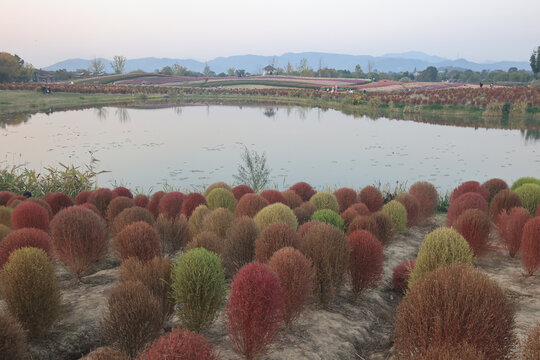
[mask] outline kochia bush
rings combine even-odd
[[[232,187],[227,184],[223,182],[217,182],[212,184],[205,190],[205,191],[203,195],[206,197],[215,189],[217,188],[221,188],[226,190],[232,192]]]
[[[199,193],[191,193],[186,196],[185,197],[182,203],[181,214],[182,214],[188,219],[189,219],[194,210],[200,205],[207,205],[206,199]]]
[[[122,260],[125,260],[132,256],[144,261],[149,261],[153,258],[161,255],[161,243],[159,235],[155,229],[147,223],[143,221],[139,221],[130,224],[123,228],[116,236],[114,240],[114,248]]]
[[[350,250],[349,273],[351,277],[353,294],[356,296],[365,289],[375,287],[378,282],[382,279],[383,265],[383,249],[381,243],[370,233],[364,230],[357,230],[347,236]]]
[[[311,197],[309,201],[319,210],[324,209],[329,209],[335,212],[339,213],[339,205],[336,197],[334,194],[326,192],[318,192]]]
[[[339,205],[339,213],[341,213],[357,202],[358,195],[357,195],[356,191],[350,188],[344,188],[346,187],[338,189],[334,192],[334,196],[335,195]]]
[[[290,187],[289,189],[294,191],[301,197],[304,202],[309,201],[312,196],[316,193],[314,189],[308,183],[304,182],[298,182]]]
[[[237,206],[237,201],[232,192],[223,188],[216,188],[209,193],[206,197],[209,209],[214,210],[218,208],[223,208],[227,209],[233,213],[235,212],[236,204]]]
[[[264,208],[258,212],[254,219],[254,220],[260,232],[266,229],[270,225],[274,223],[284,223],[296,230],[298,226],[298,222],[292,210],[288,207],[280,203],[275,203]]]
[[[87,190],[82,190],[75,198],[74,205],[81,205],[85,203],[87,203],[88,199],[92,192],[93,191]]]
[[[439,343],[434,345],[430,345],[423,353],[415,355],[412,359],[415,360],[457,360],[455,359],[464,360],[487,360],[483,353],[473,345],[468,343],[463,343],[458,345],[454,345],[445,343]]]
[[[407,211],[405,207],[399,202],[395,200],[393,200],[383,206],[381,212],[388,216],[392,221],[395,233],[402,233],[406,231],[407,217]]]
[[[490,231],[490,221],[487,214],[477,209],[468,209],[461,213],[461,214],[457,219],[453,226],[466,240],[473,251],[475,256],[481,256],[486,249],[486,248]]]
[[[2,224],[10,228],[12,227],[11,219],[11,215],[13,211],[13,209],[9,207],[4,206],[0,206],[0,224]]]
[[[218,255],[221,255],[223,251],[223,240],[216,235],[216,233],[209,231],[202,231],[195,236],[192,241],[188,243],[187,248],[189,250],[199,248],[203,248]]]
[[[497,230],[502,241],[507,249],[510,256],[514,257],[519,250],[521,246],[522,235],[525,224],[531,217],[529,212],[525,209],[521,207],[514,207],[507,211],[501,212],[497,219]]]
[[[73,201],[66,195],[62,193],[53,193],[45,196],[43,199],[44,200],[48,203],[51,208],[53,212],[53,214],[57,214],[58,212],[64,208],[69,207],[73,205]]]
[[[3,359],[24,359],[27,351],[26,335],[21,325],[7,312],[0,312],[0,328],[2,331],[0,334],[0,353]]]
[[[538,321],[534,327],[527,332],[527,336],[525,340],[521,345],[521,358],[524,360],[535,360],[540,358],[540,321]]]
[[[163,191],[158,191],[151,196],[149,201],[146,207],[147,209],[153,216],[156,219],[159,214],[159,208],[158,210],[160,200],[166,193]]]
[[[521,186],[525,184],[535,184],[540,185],[540,179],[538,179],[534,177],[523,177],[518,179],[512,184],[511,189],[511,190],[515,190]]]
[[[302,199],[295,191],[291,190],[286,190],[281,193],[288,203],[290,208],[294,210],[296,208],[302,205],[303,201]]]
[[[133,195],[130,190],[124,187],[118,187],[112,190],[112,195],[113,199],[120,196],[126,197],[133,200]]]
[[[4,238],[11,232],[11,229],[3,224],[0,224],[0,244]]]
[[[209,213],[203,220],[203,229],[206,231],[210,231],[215,233],[220,239],[224,239],[227,231],[230,227],[235,217],[233,213],[227,209],[223,208],[217,208]]]
[[[473,192],[469,192],[462,195],[456,199],[451,202],[448,211],[446,221],[446,226],[452,226],[462,212],[468,209],[479,209],[487,214],[488,210],[488,206],[487,202],[483,196],[477,193]]]
[[[520,198],[518,194],[512,190],[506,189],[501,191],[495,195],[489,205],[489,212],[492,219],[497,223],[497,218],[503,211],[505,212],[509,210],[514,207],[521,207],[522,203]]]
[[[523,229],[521,249],[521,259],[523,267],[528,274],[531,275],[540,268],[540,217],[536,217],[528,220]]]
[[[223,262],[228,275],[234,275],[239,269],[253,260],[255,252],[255,242],[258,236],[258,229],[253,219],[247,216],[243,216],[235,219],[228,230],[225,239],[223,246]]]
[[[419,217],[418,221],[422,222],[429,218],[435,214],[437,208],[438,198],[438,194],[435,188],[431,183],[427,182],[417,182],[411,186],[409,190],[409,194],[413,195],[417,199],[419,203]]]
[[[508,185],[504,180],[497,178],[493,178],[489,180],[482,184],[482,187],[486,188],[489,192],[490,196],[488,202],[492,202],[491,201],[500,191],[508,189]]]
[[[114,235],[118,233],[123,230],[126,226],[134,222],[143,221],[147,223],[151,226],[155,226],[155,220],[152,214],[147,210],[143,208],[139,207],[130,207],[125,209],[116,216],[112,224],[111,229],[111,233]]]
[[[164,214],[160,214],[157,219],[155,227],[159,234],[162,245],[162,249],[165,253],[172,254],[186,245],[191,239],[191,235],[190,237],[188,222],[185,216],[181,214],[175,218],[171,219],[167,218]]]
[[[52,262],[53,252],[50,236],[47,233],[41,230],[33,228],[25,228],[9,232],[0,243],[0,271],[11,255],[16,250],[25,247],[30,247],[42,249],[47,255]]]
[[[0,206],[6,206],[10,199],[16,195],[12,192],[8,191],[0,191]]]
[[[280,223],[273,223],[262,231],[255,242],[255,257],[256,261],[263,263],[267,262],[277,250],[286,247],[298,248],[299,244],[299,240],[295,230],[286,224]]]
[[[367,186],[360,191],[359,196],[359,200],[366,205],[371,212],[379,211],[382,207],[384,202],[382,194],[380,190],[373,186]]]
[[[374,213],[370,216],[375,222],[377,229],[376,236],[383,246],[388,245],[392,239],[394,235],[394,229],[392,219],[387,215],[380,211]]]
[[[414,268],[416,260],[414,259],[406,259],[398,265],[393,269],[392,283],[395,289],[401,292],[405,292],[408,287],[408,283],[410,274]]]
[[[36,228],[47,232],[49,228],[49,215],[46,209],[39,205],[28,201],[25,201],[18,206],[14,209],[11,215],[11,222],[13,229],[30,228]]]
[[[231,191],[237,200],[239,201],[243,195],[250,193],[254,193],[254,190],[250,187],[246,185],[242,184],[241,185],[235,186]]]
[[[311,220],[330,224],[336,227],[341,230],[344,230],[344,221],[337,212],[333,211],[329,209],[322,209],[318,210],[312,215]]]
[[[159,214],[164,214],[167,218],[172,219],[176,218],[180,213],[185,196],[182,192],[171,192],[164,195],[161,198],[158,205],[158,210]]]
[[[123,211],[124,209],[135,206],[132,199],[124,196],[119,196],[111,200],[107,208],[106,216],[108,223],[111,224],[113,223],[115,217]]]
[[[270,203],[268,204],[273,204],[278,202],[283,204],[287,206],[291,206],[290,205],[286,198],[283,196],[281,192],[274,190],[263,190],[260,195],[264,198]]]
[[[461,184],[461,185],[454,189],[450,196],[450,202],[454,201],[462,195],[466,193],[472,192],[480,194],[488,202],[490,198],[490,194],[488,190],[482,186],[479,182],[475,181],[468,181]]]
[[[94,205],[99,210],[103,217],[105,217],[107,208],[109,204],[112,199],[112,190],[105,188],[101,188],[94,191],[90,194],[88,198],[88,202]],[[53,210],[54,212],[54,207]]]
[[[188,224],[189,230],[192,237],[203,231],[203,224],[204,218],[212,211],[205,205],[198,205],[192,213],[189,219]]]
[[[534,184],[528,183],[530,184],[525,184],[517,188],[515,191],[520,198],[523,207],[527,209],[530,213],[532,217],[535,215],[538,205],[540,202],[540,185]]]
[[[202,335],[177,327],[159,338],[146,348],[139,357],[140,360],[160,360],[164,359],[187,360],[219,360],[219,356],[213,348]]]
[[[261,210],[265,207],[269,205],[268,201],[264,198],[258,194],[252,193],[254,194],[245,194],[238,202],[235,211],[235,215],[238,217],[244,216],[248,216],[252,218]]]
[[[146,208],[150,200],[149,199],[146,195],[142,194],[139,194],[135,196],[133,200],[135,206],[140,206],[138,207]]]
[[[374,236],[378,237],[378,231],[377,224],[374,219],[370,216],[356,216],[349,225],[347,229],[347,234],[351,233],[358,230],[365,230],[369,232]]]
[[[413,196],[404,192],[396,197],[396,201],[400,202],[405,208],[407,213],[407,221],[406,226],[409,228],[414,226],[418,223],[419,219],[419,203],[417,199]]]

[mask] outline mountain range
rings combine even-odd
[[[306,59],[309,66],[314,69],[325,67],[354,71],[357,64],[366,72],[371,68],[384,72],[421,71],[430,66],[436,66],[439,70],[446,69],[469,70],[478,71],[487,70],[491,71],[498,70],[506,71],[511,67],[531,71],[528,61],[504,61],[477,63],[462,59],[451,60],[437,56],[433,56],[420,52],[412,51],[403,53],[391,53],[381,56],[355,55],[315,52],[289,53],[277,56],[241,55],[226,57],[218,57],[212,60],[205,62],[189,59],[159,58],[151,57],[127,60],[125,66],[125,72],[140,70],[147,72],[153,72],[157,69],[178,64],[190,70],[201,72],[207,64],[215,73],[227,72],[229,68],[243,69],[250,73],[262,73],[262,68],[269,64],[279,67],[286,68],[289,62],[295,69],[302,59]],[[70,71],[75,71],[79,69],[88,69],[92,60],[80,59],[68,59],[49,66],[43,69],[52,71],[63,69]],[[106,65],[106,72],[112,72],[111,60],[100,58]]]

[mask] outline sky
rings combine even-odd
[[[476,62],[509,60],[516,61],[528,61],[532,51],[540,45],[540,28],[538,24],[540,0],[455,0],[451,1],[431,0],[354,0],[312,1],[298,0],[155,0],[149,1],[123,0],[2,0],[0,20],[0,50],[18,55],[39,69],[66,59],[75,58],[91,59],[98,57],[111,59],[116,55],[123,55],[130,59],[145,57],[163,57],[207,61],[219,56],[246,55],[280,55],[287,52],[301,52],[310,51],[373,56],[410,51],[418,51],[451,59],[463,58]]]

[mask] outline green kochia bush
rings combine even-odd
[[[407,220],[407,212],[405,207],[399,202],[395,200],[393,200],[383,206],[381,212],[389,216],[392,221],[394,228],[395,232],[399,234],[405,232],[406,228]]]
[[[209,327],[217,315],[219,310],[223,304],[226,294],[226,285],[220,257],[217,255],[202,248],[197,248],[182,254],[174,266],[172,273],[172,294],[178,306],[178,315],[183,327],[193,331],[200,332]]]
[[[515,190],[525,184],[535,184],[540,185],[540,179],[538,179],[534,177],[523,177],[518,179],[512,184],[511,189],[511,190]]]
[[[226,189],[222,188],[217,188],[213,190],[206,196],[206,200],[210,209],[214,210],[220,207],[225,208],[229,210],[234,214],[237,202],[237,201],[232,192]]]
[[[335,195],[330,193],[324,192],[318,192],[311,197],[309,201],[316,206],[317,210],[325,209],[329,209],[338,213],[339,213],[339,204]]]
[[[334,211],[327,209],[320,209],[322,210],[318,210],[312,215],[311,220],[330,224],[342,230],[344,229],[344,221],[340,215]]]
[[[411,273],[409,279],[409,289],[417,281],[425,275],[439,267],[459,263],[468,264],[473,265],[473,252],[464,237],[458,233],[455,229],[451,228],[441,227],[427,234],[419,250],[414,269]]]
[[[262,231],[271,224],[278,222],[284,223],[296,230],[298,226],[298,222],[296,217],[291,209],[287,206],[280,203],[276,203],[271,205],[267,206],[258,212],[254,219],[259,231]]]
[[[537,207],[540,201],[540,185],[535,184],[531,183],[527,183],[515,189],[515,191],[521,199],[522,206],[530,212],[531,216],[535,215]]]

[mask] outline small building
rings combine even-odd
[[[276,75],[277,71],[272,65],[267,65],[267,66],[263,68],[263,75]]]
[[[52,72],[41,70],[36,70],[34,71],[33,80],[34,82],[47,83],[52,82],[54,77],[54,72]]]

